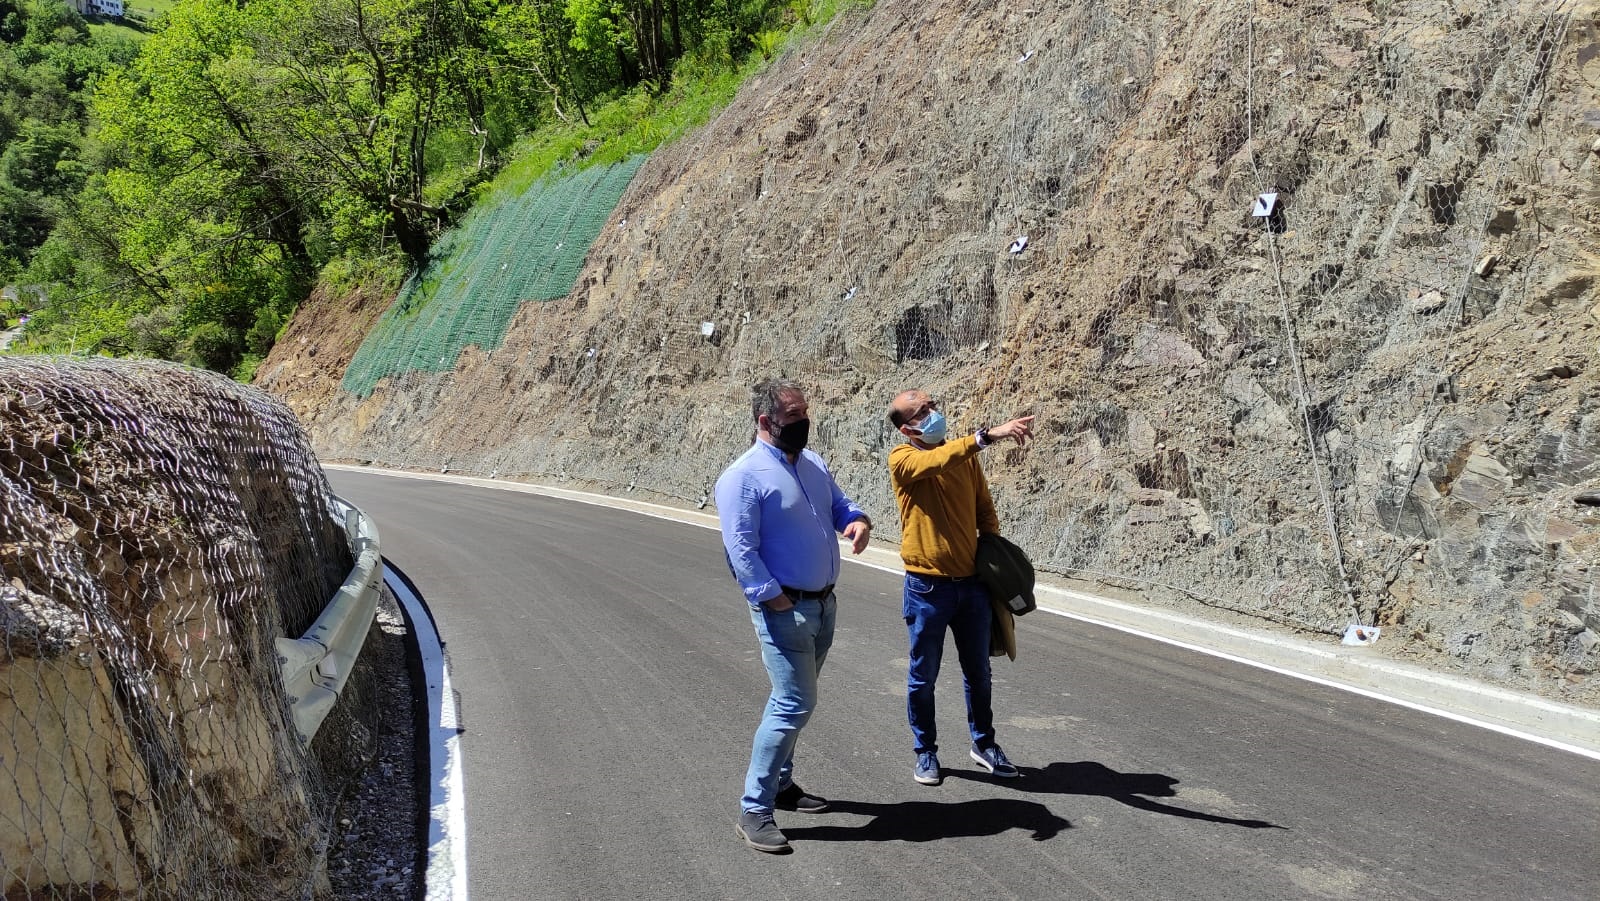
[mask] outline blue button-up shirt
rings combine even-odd
[[[780,594],[783,586],[808,591],[817,591],[837,582],[841,564],[837,534],[855,519],[866,519],[866,514],[840,490],[820,456],[809,450],[802,451],[794,465],[780,449],[758,440],[723,472],[716,483],[715,496],[728,563],[752,608]]]

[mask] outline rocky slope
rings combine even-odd
[[[293,730],[273,639],[305,632],[340,585],[352,562],[344,537],[328,513],[328,489],[294,417],[275,400],[218,375],[169,365],[90,359],[0,358],[0,617],[0,747],[0,894],[7,898],[272,898],[326,896],[326,817],[351,770],[359,770],[372,723],[357,733],[361,712],[335,707],[341,723],[307,751]]]
[[[262,384],[285,394],[310,425],[323,457],[581,482],[700,503],[719,470],[750,438],[747,385],[780,372],[811,385],[817,443],[850,493],[891,521],[883,409],[896,389],[919,385],[945,400],[959,429],[1035,412],[1042,437],[1032,448],[985,458],[1006,527],[1047,567],[1170,603],[1208,606],[1320,633],[1357,621],[1385,626],[1379,650],[1583,703],[1599,701],[1600,445],[1597,186],[1600,35],[1596,4],[1497,0],[1452,2],[1109,2],[1004,5],[982,0],[884,0],[838,18],[822,36],[785,54],[706,129],[654,154],[621,201],[568,299],[523,307],[501,348],[468,350],[450,374],[401,376],[362,399],[325,388],[342,361],[321,341],[322,384],[290,381],[308,362],[301,342],[285,341],[262,368]],[[296,326],[312,333],[338,319],[329,306],[307,308]],[[1251,215],[1266,193],[1276,195],[1270,215]]]

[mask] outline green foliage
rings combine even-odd
[[[180,351],[182,361],[190,365],[225,372],[230,371],[241,359],[241,342],[239,333],[216,322],[202,322],[190,331]]]
[[[764,61],[753,57],[737,67],[695,54],[681,61],[670,92],[659,96],[644,87],[636,88],[592,111],[590,126],[552,124],[527,137],[513,149],[513,160],[482,193],[499,197],[516,196],[561,165],[583,167],[614,164],[654,149],[705,123],[731,100],[741,83],[760,68]]]
[[[775,29],[762,31],[754,36],[754,44],[764,60],[770,60],[782,46],[785,38],[784,32]]]
[[[21,273],[55,228],[63,203],[84,186],[91,167],[84,135],[87,101],[100,74],[134,57],[138,46],[121,35],[96,35],[70,5],[44,0],[5,0],[0,3],[0,278],[11,280]]]
[[[634,159],[706,120],[796,29],[827,18],[842,0],[263,0],[137,0],[130,9],[150,33],[86,22],[58,0],[0,0],[0,278],[48,285],[48,301],[28,327],[29,349],[128,353],[177,358],[247,377],[319,277],[332,291],[360,285],[397,288],[406,269],[422,270],[437,239],[478,201],[511,198],[560,167],[569,174]],[[435,267],[410,296],[420,304],[450,274]]]
[[[81,162],[76,158],[81,137],[78,128],[70,123],[48,124],[35,119],[24,120],[15,136],[0,154],[0,179],[16,190],[40,197],[71,194],[81,187],[86,173]]]
[[[131,316],[128,322],[129,352],[135,355],[167,359],[173,359],[184,338],[178,326],[178,311],[173,306],[161,306],[147,312]]]
[[[126,352],[124,325],[130,316],[143,311],[136,303],[102,288],[105,274],[95,267],[94,260],[80,253],[77,243],[57,232],[36,250],[30,263],[19,276],[18,282],[43,286],[46,300],[31,315],[22,346],[13,345],[13,349],[60,353],[91,352]]]
[[[53,224],[43,198],[18,188],[0,179],[0,258],[0,278],[7,280],[13,279],[23,263],[48,237]]]
[[[260,354],[246,353],[233,368],[229,374],[233,378],[238,381],[247,383],[252,381],[256,372],[264,358]]]
[[[406,265],[404,259],[393,256],[347,256],[331,259],[323,268],[319,276],[319,284],[324,291],[336,296],[346,295],[359,289],[383,295],[391,295],[398,291],[406,275]]]
[[[245,345],[249,354],[263,356],[270,350],[286,320],[285,315],[279,310],[270,306],[263,306],[256,311],[255,321],[245,335]]]
[[[572,24],[572,34],[569,42],[572,48],[581,51],[620,49],[626,52],[637,52],[633,29],[627,27],[627,17],[632,11],[627,4],[608,0],[566,0],[565,16]]]
[[[0,328],[8,328],[19,321],[21,317],[29,312],[29,306],[19,299],[15,300],[0,298],[0,324]]]
[[[98,163],[96,145],[85,136],[88,101],[101,74],[133,58],[138,46],[124,35],[96,32],[67,4],[42,0],[0,0],[0,282],[43,283],[54,302],[66,302],[100,285],[99,255],[79,249],[61,229],[77,195],[86,188]],[[74,303],[73,311],[58,309],[29,323],[28,347],[44,342],[65,351],[117,342],[112,304],[101,310]],[[58,334],[45,342],[43,334],[53,323],[62,326]]]

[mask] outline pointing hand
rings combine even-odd
[[[1019,446],[1023,446],[1032,436],[1032,423],[1035,417],[1031,415],[1012,420],[999,426],[989,428],[986,433],[989,440],[994,441],[1009,438],[1015,441]]]

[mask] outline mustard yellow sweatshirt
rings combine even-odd
[[[978,449],[975,437],[970,435],[926,450],[905,443],[894,448],[889,455],[890,474],[900,513],[902,530],[901,554],[906,570],[920,574],[956,577],[973,576],[978,533],[999,533],[999,522],[985,478],[977,459]]]

